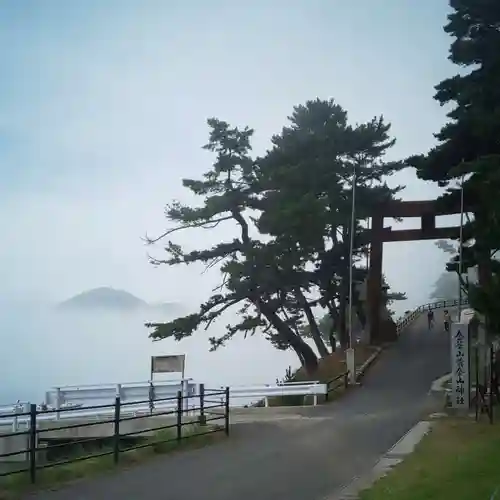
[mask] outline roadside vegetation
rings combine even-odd
[[[462,419],[447,418],[438,421],[430,432],[416,448],[415,452],[408,457],[385,477],[381,479],[371,488],[361,494],[361,500],[469,500],[474,499],[481,500],[500,499],[500,422],[490,425],[486,418],[478,423],[471,419]]]

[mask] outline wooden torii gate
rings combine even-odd
[[[458,209],[446,210],[439,206],[435,200],[426,200],[424,201],[396,201],[381,205],[377,211],[372,217],[370,260],[367,289],[368,315],[370,327],[370,337],[371,343],[378,343],[396,340],[396,328],[382,328],[381,321],[382,291],[382,270],[383,242],[427,240],[436,239],[453,239],[459,237],[459,226],[436,228],[435,217],[439,215],[448,215],[460,213]],[[394,218],[417,217],[421,219],[421,229],[414,229],[393,230],[389,227],[384,228],[384,221],[386,217]]]

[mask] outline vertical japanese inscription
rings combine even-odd
[[[453,323],[451,326],[451,350],[452,372],[452,405],[454,408],[469,409],[470,389],[469,366],[469,343],[468,324]]]

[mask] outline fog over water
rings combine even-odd
[[[187,339],[179,343],[172,340],[153,342],[147,337],[147,330],[143,325],[146,320],[168,319],[168,316],[152,318],[142,313],[80,313],[55,311],[53,306],[45,304],[0,302],[0,340],[2,348],[0,358],[0,404],[7,404],[18,400],[39,402],[50,387],[62,385],[146,381],[149,377],[150,355],[186,353],[186,376],[211,386],[269,383],[282,376],[289,365],[296,367],[299,363],[294,353],[277,351],[260,335],[245,339],[238,337],[232,340],[227,346],[213,353],[209,352],[209,344],[198,336]],[[223,328],[226,322],[222,321],[205,334],[207,338]]]

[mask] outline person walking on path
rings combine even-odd
[[[450,315],[447,309],[444,312],[444,328],[446,332],[448,332],[450,328]]]
[[[429,308],[427,314],[428,325],[428,329],[431,330],[433,328],[434,324],[434,312]]]

